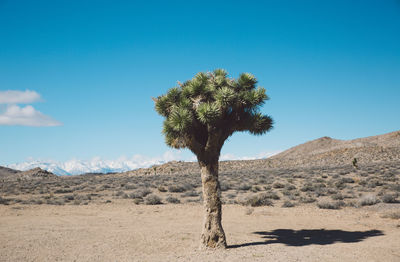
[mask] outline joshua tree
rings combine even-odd
[[[170,88],[165,95],[154,98],[156,111],[165,118],[162,131],[167,145],[175,149],[189,148],[197,157],[201,171],[204,205],[205,211],[204,224],[201,237],[201,248],[226,248],[225,234],[221,222],[221,202],[220,197],[221,193],[218,178],[218,162],[221,149],[226,139],[237,131],[247,131],[255,135],[262,135],[272,128],[272,119],[268,115],[264,115],[260,112],[260,108],[268,98],[265,89],[261,87],[256,87],[257,81],[255,77],[248,73],[241,74],[238,79],[229,78],[226,70],[218,69],[212,72],[196,74],[194,78],[183,83],[178,82],[179,87]]]
[[[357,158],[354,158],[352,162],[353,167],[356,169],[358,169]]]

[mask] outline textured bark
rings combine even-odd
[[[218,160],[210,162],[205,163],[200,162],[202,183],[204,204],[204,223],[202,231],[200,248],[204,249],[207,248],[226,248],[226,240],[224,231],[221,224],[222,214],[221,202],[220,197],[221,193],[218,178]]]

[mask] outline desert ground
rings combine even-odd
[[[400,131],[384,135],[347,141],[322,138],[297,146],[269,159],[220,162],[220,184],[223,207],[223,223],[228,243],[227,250],[199,250],[200,234],[203,216],[201,181],[197,163],[171,162],[158,166],[121,173],[99,174],[86,174],[75,176],[57,176],[39,168],[22,172],[0,166],[0,261],[396,261],[400,261]]]
[[[252,208],[236,205],[225,205],[223,209],[223,222],[229,245],[228,250],[200,251],[198,247],[202,218],[202,204],[136,205],[128,200],[118,200],[111,204],[70,205],[66,206],[50,205],[18,205],[0,206],[0,255],[0,261],[400,261],[400,221],[385,216],[390,210],[397,208],[383,203],[362,209],[350,207],[339,210],[322,210],[313,205],[306,205],[290,208],[273,207],[269,206]]]
[[[206,251],[199,250],[199,240],[203,214],[200,177],[198,173],[168,174],[103,174],[66,177],[57,177],[45,171],[35,170],[14,179],[3,180],[0,210],[0,261],[268,261],[400,261],[400,245],[399,162],[361,165],[356,169],[351,166],[324,168],[268,169],[233,169],[220,173],[223,207],[223,223],[229,246],[228,250]],[[30,178],[26,174],[37,175]]]

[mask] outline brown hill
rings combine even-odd
[[[400,131],[396,131],[387,134],[351,140],[340,140],[324,137],[301,144],[272,157],[267,160],[272,166],[296,167],[313,166],[333,166],[350,164],[354,158],[357,158],[358,163],[385,162],[397,161],[400,160]]]
[[[362,164],[392,162],[400,162],[400,130],[386,134],[351,140],[343,140],[333,139],[329,137],[322,137],[291,148],[281,153],[266,159],[235,161],[220,161],[220,172],[230,172],[234,170],[260,170],[268,168],[279,168],[322,167],[327,167],[351,165],[354,158],[357,158],[357,163]],[[130,171],[114,175],[143,175],[166,174],[180,174],[199,173],[199,168],[197,162],[189,162],[174,161],[164,164]],[[58,178],[53,173],[37,168],[22,172],[3,167],[0,167],[0,178],[13,179],[22,178],[26,179],[43,178]]]
[[[4,167],[0,166],[0,179],[5,179],[13,176],[17,173],[20,172],[20,171]]]
[[[351,140],[343,140],[333,139],[329,137],[322,137],[291,148],[281,153],[266,159],[235,161],[220,161],[220,172],[227,172],[240,169],[251,170],[256,170],[268,168],[281,168],[314,167],[321,166],[328,167],[350,165],[355,157],[359,164],[400,161],[400,130],[386,134]],[[126,172],[126,174],[134,175],[157,174],[173,174],[196,173],[200,172],[197,162],[181,162],[173,161],[165,164]]]
[[[270,158],[272,159],[295,158],[313,155],[342,149],[359,148],[357,149],[364,148],[380,147],[383,148],[396,148],[400,147],[400,131],[396,131],[387,134],[355,139],[353,140],[341,140],[333,139],[329,137],[324,137],[314,140],[305,143],[291,148],[279,154]]]
[[[42,169],[38,167],[25,171],[14,170],[9,168],[4,167],[0,167],[0,179],[10,180],[25,179],[23,180],[32,179],[47,179],[56,178],[58,177],[54,174],[48,171]]]
[[[43,178],[56,178],[58,177],[54,174],[50,172],[37,167],[29,170],[18,173],[18,176],[22,178],[28,179]]]

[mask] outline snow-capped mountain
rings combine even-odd
[[[51,172],[58,175],[74,175],[86,173],[99,173],[122,172],[127,171],[143,167],[148,167],[155,164],[161,164],[166,161],[155,161],[139,163],[135,163],[131,161],[124,162],[112,161],[105,161],[101,160],[97,161],[91,160],[92,161],[71,160],[66,162],[44,161],[32,161],[15,164],[7,165],[7,167],[23,171],[38,167]]]
[[[75,175],[87,173],[100,173],[123,172],[140,168],[146,168],[151,166],[165,163],[171,161],[176,161],[180,160],[187,161],[196,161],[195,157],[183,157],[180,151],[167,151],[161,156],[153,158],[147,157],[140,155],[135,155],[130,158],[122,157],[115,160],[107,160],[97,157],[93,158],[90,160],[80,160],[74,159],[64,162],[49,160],[45,161],[41,160],[30,160],[25,162],[7,165],[5,167],[23,171],[38,167],[58,175]],[[244,160],[266,158],[278,153],[276,152],[264,152],[252,157],[243,156],[239,157],[230,153],[221,155],[220,160]]]
[[[69,161],[65,163],[58,162],[40,161],[30,161],[26,162],[8,165],[6,166],[11,168],[23,171],[38,167],[42,169],[46,170],[58,175],[74,175],[89,172],[103,172],[103,169],[99,166],[95,167],[87,165],[84,161]],[[109,172],[106,169],[105,172]]]
[[[45,161],[37,160],[32,160],[20,163],[5,165],[10,168],[23,171],[38,167],[58,175],[74,175],[86,173],[99,173],[122,172],[144,167],[149,167],[153,165],[167,163],[165,162],[176,160],[182,160],[179,153],[166,152],[163,156],[154,158],[144,157],[140,155],[136,155],[130,158],[122,157],[116,160],[105,160],[97,157],[87,161],[74,159],[64,162],[49,160]]]

